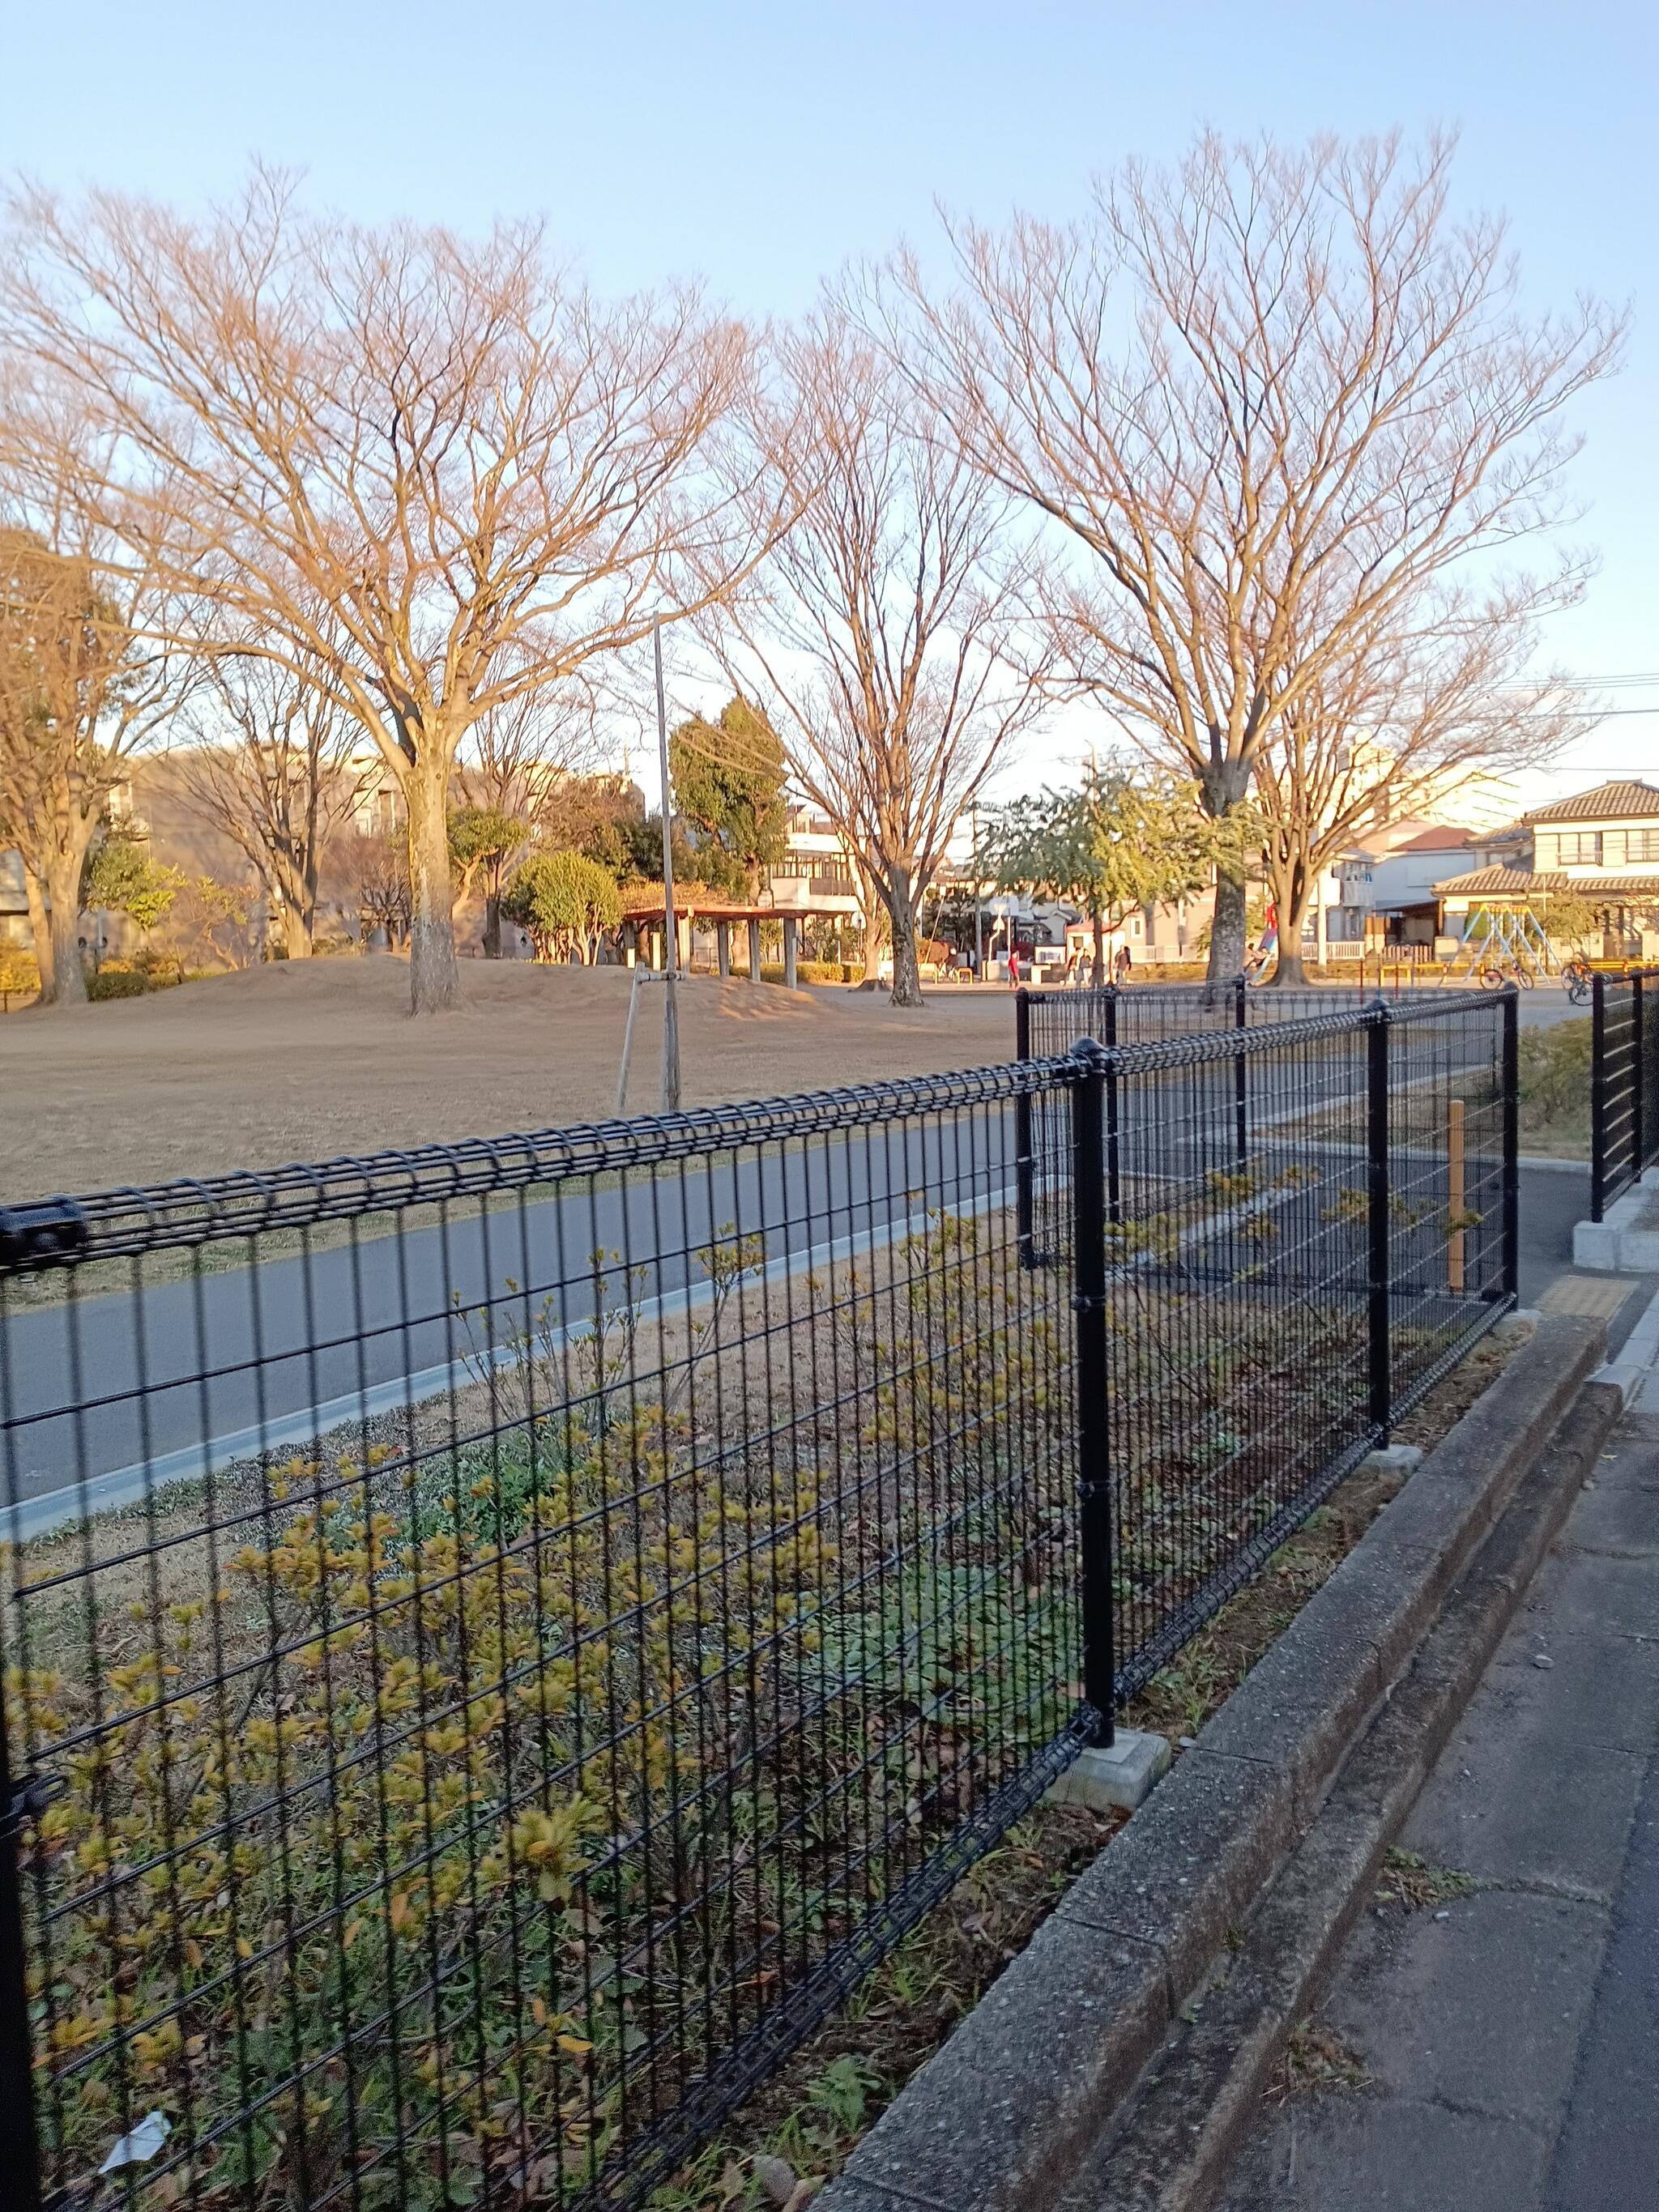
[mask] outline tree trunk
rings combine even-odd
[[[403,788],[408,809],[408,848],[411,911],[410,929],[411,1011],[416,1014],[439,1012],[456,1006],[459,988],[453,920],[453,888],[447,817],[447,775],[441,748],[433,746],[437,760],[418,760],[410,769]]]
[[[859,872],[863,923],[863,954],[864,964],[863,989],[878,988],[881,947],[881,919],[885,909],[874,879],[868,871],[860,866]]]
[[[892,940],[893,978],[890,1003],[898,1007],[918,1009],[924,1006],[921,981],[915,906],[911,893],[911,876],[908,868],[891,868],[883,890],[889,914]]]
[[[24,868],[26,893],[40,984],[39,1004],[43,1006],[56,1003],[57,993],[53,965],[53,938],[43,882],[26,863]]]
[[[486,892],[483,939],[483,951],[484,958],[499,961],[501,957],[501,893],[499,888]]]
[[[1218,868],[1208,964],[1206,982],[1206,997],[1231,984],[1244,969],[1248,914],[1248,877],[1242,867],[1235,873]],[[1229,760],[1222,762],[1202,785],[1204,805],[1213,819],[1220,820],[1241,804],[1249,793],[1249,769],[1242,761]]]
[[[81,885],[91,825],[77,841],[71,834],[69,849],[56,848],[47,855],[46,892],[51,906],[51,946],[54,1003],[62,1006],[86,1005],[88,994],[77,939]]]
[[[1206,991],[1228,988],[1244,969],[1247,932],[1248,884],[1243,876],[1224,875],[1218,870],[1208,964],[1206,981]]]
[[[311,958],[314,950],[314,910],[310,913],[290,904],[285,904],[283,913],[283,933],[287,956],[290,961]]]
[[[1307,981],[1301,949],[1304,921],[1311,893],[1311,880],[1300,856],[1285,857],[1274,853],[1270,858],[1269,871],[1277,918],[1277,947],[1274,969],[1271,981],[1272,988],[1303,988]]]
[[[1103,988],[1107,981],[1104,942],[1104,917],[1101,909],[1096,908],[1093,917],[1094,951],[1092,985],[1097,989]]]

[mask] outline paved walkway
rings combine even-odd
[[[1326,2063],[1357,2059],[1370,2086],[1327,2090],[1265,2112],[1220,2201],[1231,2212],[1644,2212],[1659,2206],[1659,1378],[1620,1425],[1422,1796],[1401,1841],[1430,1870],[1455,1870],[1473,1886],[1443,1883],[1414,1908],[1395,1901],[1367,1911],[1313,2025],[1331,2033]]]

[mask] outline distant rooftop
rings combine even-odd
[[[1564,799],[1528,812],[1522,819],[1529,824],[1638,817],[1659,817],[1659,788],[1639,779],[1615,779],[1573,797]]]

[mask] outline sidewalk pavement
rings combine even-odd
[[[1650,2212],[1659,2203],[1659,1376],[1625,1416],[1414,1810],[1401,1844],[1424,1863],[1361,1920],[1306,2035],[1329,2073],[1370,2079],[1265,2106],[1218,2201],[1232,2212]]]

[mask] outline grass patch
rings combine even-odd
[[[1292,2033],[1264,2093],[1264,2102],[1278,2109],[1293,2101],[1327,2094],[1356,2094],[1371,2087],[1374,2081],[1361,2056],[1327,2024],[1312,2021],[1302,2022]]]
[[[1073,1879],[1103,1846],[1125,1816],[1097,1814],[1079,1808],[1039,1805],[872,1974],[844,2011],[825,2024],[745,2107],[739,2120],[647,2200],[653,2212],[755,2212],[768,2205],[802,2204],[841,2168],[860,2137],[1026,1944]]]
[[[1356,1545],[1403,1484],[1400,1475],[1355,1473],[1272,1558],[1259,1577],[1232,1599],[1124,1711],[1123,1724],[1180,1739],[1195,1735]],[[1395,1441],[1430,1449],[1443,1438],[1502,1371],[1512,1346],[1486,1337],[1395,1431]]]
[[[1379,1909],[1399,1905],[1408,1914],[1437,1909],[1474,1891],[1474,1879],[1462,1871],[1430,1867],[1419,1855],[1397,1846],[1390,1848],[1386,1856],[1384,1873],[1374,1893],[1373,1905]]]

